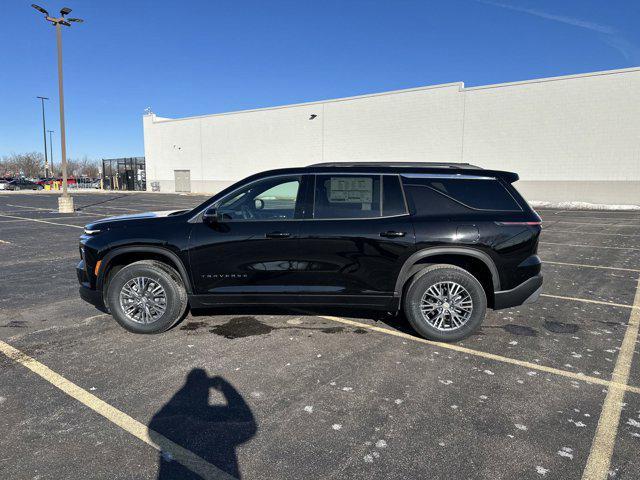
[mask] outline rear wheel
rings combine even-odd
[[[160,333],[170,328],[181,319],[186,310],[187,304],[187,294],[179,274],[171,267],[161,262],[146,260],[130,264],[117,271],[110,280],[106,296],[106,300],[112,315],[121,326],[130,331],[137,333]]]
[[[408,320],[416,331],[425,338],[438,341],[455,341],[460,340],[468,336],[479,327],[483,320],[486,312],[487,302],[484,289],[477,279],[467,271],[454,265],[439,264],[430,266],[416,275],[407,289],[404,301],[404,310]]]

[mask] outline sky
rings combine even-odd
[[[43,150],[41,107],[36,95],[51,97],[46,103],[47,129],[54,130],[54,161],[60,157],[55,31],[30,4],[34,1],[52,13],[67,5],[74,10],[69,16],[83,18],[86,23],[63,27],[65,104],[68,157],[97,159],[144,155],[142,117],[146,108],[163,117],[183,117],[312,101],[460,81],[471,86],[640,66],[640,0],[405,0],[91,0],[0,0],[4,20],[0,32],[0,155]]]

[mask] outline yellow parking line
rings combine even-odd
[[[627,384],[629,376],[640,325],[640,280],[635,295],[634,304],[635,308],[631,313],[628,326],[617,358],[612,377],[612,383],[607,392],[588,459],[582,476],[582,480],[604,480],[608,478],[609,467],[613,453],[623,405],[625,389],[618,387],[619,384]]]
[[[465,347],[451,343],[445,343],[428,340],[398,331],[367,324],[334,316],[317,316],[320,318],[347,325],[386,334],[429,345],[458,352],[508,364],[520,366],[532,370],[536,370],[592,384],[606,386],[613,385],[612,381],[583,374],[559,369],[486,352]],[[624,390],[640,394],[640,388],[621,383],[615,385]]]
[[[551,245],[557,245],[571,247],[579,247],[592,248],[605,249],[628,250],[640,250],[640,248],[634,247],[625,247],[603,246],[596,245],[574,244],[569,244],[553,242],[548,242],[544,241],[538,243],[542,244]]]
[[[33,219],[8,215],[0,214],[0,217],[10,218],[36,222],[41,223],[70,227],[75,228],[84,229],[84,227],[82,226],[67,224],[63,223],[51,222],[43,220],[37,219]]]
[[[577,264],[573,263],[559,262],[543,260],[543,264],[557,265],[570,266],[590,268],[599,269],[603,269],[620,271],[639,272],[640,274],[640,269],[623,268],[619,267],[613,267],[597,265]]]
[[[159,433],[151,430],[145,425],[90,393],[26,354],[4,342],[0,340],[0,352],[38,375],[45,380],[65,393],[137,438],[160,452],[167,452],[171,454],[173,459],[202,477],[208,479],[229,479],[233,478],[225,472],[219,469],[194,453],[170,440]]]
[[[621,304],[612,302],[601,301],[581,298],[572,297],[555,295],[549,294],[542,294],[539,296],[543,297],[574,301],[603,305],[625,308],[634,309],[639,309],[640,307],[636,305]]]

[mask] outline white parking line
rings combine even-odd
[[[81,217],[68,217],[70,216],[62,217],[47,217],[43,219],[48,221],[55,220],[73,220],[78,219],[87,222],[93,221],[88,217],[102,217],[105,215],[99,214],[94,214],[92,215],[88,215]],[[0,220],[0,224],[20,222],[34,220],[29,218],[24,217],[20,217],[20,219],[16,219]],[[35,220],[40,220],[39,218]]]
[[[206,479],[229,479],[234,478],[189,450],[174,442],[157,432],[150,429],[138,421],[75,384],[53,370],[5,342],[0,341],[0,352],[11,359],[27,368],[68,395],[148,445],[159,451],[171,454],[172,458],[195,473]]]
[[[640,228],[640,224],[624,224],[602,223],[578,222],[574,222],[559,220],[554,220],[544,221],[543,219],[543,223],[547,223],[558,224],[562,223],[564,224],[587,225],[597,226],[620,227],[633,227]]]
[[[594,248],[605,249],[628,250],[640,250],[640,248],[634,247],[624,247],[604,246],[596,245],[574,244],[569,244],[553,242],[548,242],[539,242],[539,244],[552,245],[556,245],[572,247],[577,247]]]
[[[554,229],[550,230],[551,226],[543,229],[544,232],[549,233],[563,233],[582,234],[591,235],[612,236],[635,237],[640,237],[640,234],[629,234],[613,233],[593,232],[589,232],[578,230],[562,230]]]
[[[84,226],[81,226],[61,223],[51,222],[43,220],[37,219],[32,219],[21,217],[6,215],[0,214],[0,217],[10,218],[23,220],[35,222],[55,225],[64,226],[81,229],[84,229]]]
[[[542,294],[539,296],[544,297],[565,300],[575,301],[579,302],[596,304],[617,307],[623,308],[636,309],[640,308],[639,306],[602,301],[580,298],[547,294]]]
[[[640,273],[640,269],[625,268],[617,267],[613,267],[597,265],[578,264],[572,263],[561,262],[542,260],[543,264],[571,266],[589,268],[621,271],[638,272]]]

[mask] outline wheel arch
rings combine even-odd
[[[478,278],[485,289],[489,303],[493,304],[493,293],[500,290],[500,279],[496,265],[489,255],[477,249],[462,247],[430,247],[418,251],[412,254],[404,263],[397,278],[395,288],[395,295],[401,296],[410,279],[429,265],[435,263],[448,263],[465,268]]]
[[[158,246],[142,246],[132,246],[118,247],[110,251],[103,257],[99,275],[96,280],[97,288],[104,292],[106,286],[108,286],[108,280],[109,274],[115,266],[124,265],[142,260],[158,260],[166,263],[177,271],[181,278],[188,295],[193,292],[191,280],[187,270],[184,264],[177,254],[169,249]]]

